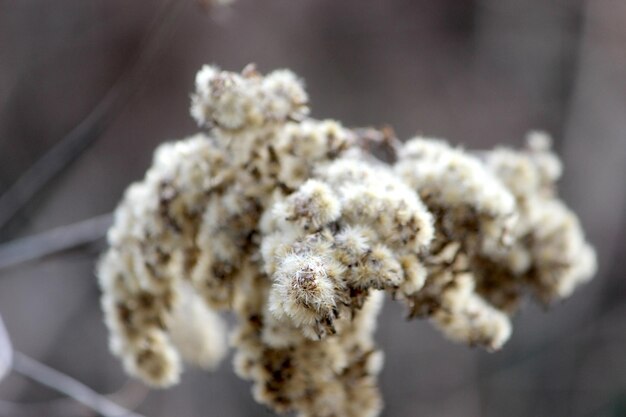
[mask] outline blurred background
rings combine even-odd
[[[529,302],[515,318],[513,337],[503,350],[493,354],[450,343],[423,321],[404,322],[401,306],[387,302],[376,336],[387,357],[380,381],[386,405],[382,416],[626,416],[626,268],[621,265],[626,255],[626,2],[618,0],[386,0],[238,0],[228,8],[190,0],[0,0],[0,312],[15,349],[150,417],[247,416],[272,414],[252,400],[249,383],[236,378],[228,360],[214,373],[187,370],[180,385],[168,390],[150,392],[139,382],[129,381],[108,348],[93,271],[108,218],[128,184],[142,177],[158,143],[190,135],[197,129],[187,112],[195,73],[203,63],[215,63],[228,70],[239,70],[252,61],[263,71],[289,67],[306,80],[314,118],[335,118],[350,126],[393,126],[401,139],[420,132],[479,150],[501,144],[521,147],[526,131],[539,128],[552,134],[565,166],[560,195],[577,212],[599,255],[599,271],[594,281],[548,312]],[[14,372],[0,383],[0,416],[94,416],[93,412]]]

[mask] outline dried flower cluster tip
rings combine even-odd
[[[170,386],[178,381],[184,363],[213,368],[226,353],[226,328],[217,311],[233,310],[239,320],[230,337],[237,375],[252,381],[254,398],[279,412],[296,412],[300,416],[377,416],[383,405],[375,383],[383,361],[373,339],[376,318],[385,292],[406,305],[409,318],[426,317],[451,340],[498,350],[511,335],[511,317],[525,293],[547,303],[569,296],[575,287],[591,278],[595,270],[595,253],[586,241],[577,217],[558,198],[555,185],[562,169],[546,135],[532,132],[523,150],[501,148],[476,154],[434,139],[419,137],[400,143],[390,130],[351,130],[334,121],[308,118],[308,97],[299,78],[286,69],[263,75],[250,66],[238,75],[206,65],[198,74],[190,114],[207,132],[160,146],[145,179],[130,186],[115,213],[115,222],[108,235],[110,247],[98,267],[106,322],[111,334],[111,350],[121,358],[128,372],[155,386]],[[369,151],[374,144],[393,153],[392,164],[376,159]]]

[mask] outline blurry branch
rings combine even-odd
[[[6,227],[18,213],[25,208],[38,193],[74,161],[98,139],[135,94],[147,80],[146,74],[153,65],[159,53],[167,43],[167,39],[172,36],[176,13],[186,2],[171,0],[165,0],[157,14],[140,49],[139,55],[128,71],[124,73],[86,117],[72,130],[37,161],[0,197],[0,232]]]
[[[14,266],[26,262],[43,258],[87,244],[94,242],[104,237],[112,222],[112,214],[107,214],[65,226],[60,227],[40,234],[19,239],[0,245],[0,270]]]
[[[77,416],[92,417],[98,415],[97,412],[69,397],[63,397],[52,400],[33,402],[16,402],[0,400],[0,416],[23,417],[39,417],[43,415],[47,417],[61,416],[64,417]],[[118,391],[112,394],[106,395],[106,397],[112,400],[121,402],[127,408],[135,408],[144,400],[149,391],[146,386],[136,381],[129,381]]]
[[[584,2],[584,22],[576,75],[570,110],[564,128],[566,140],[563,147],[563,158],[568,170],[569,181],[572,186],[572,201],[592,234],[591,238],[596,241],[596,247],[600,256],[600,275],[606,276],[605,260],[614,259],[624,239],[619,226],[626,215],[626,188],[623,181],[626,176],[626,120],[624,116],[626,109],[626,95],[623,88],[614,88],[623,84],[626,74],[626,61],[623,51],[626,34],[621,23],[626,10],[623,2],[598,2],[589,0]],[[611,286],[621,283],[620,279],[601,281]],[[611,288],[607,288],[606,296],[615,295]]]
[[[18,403],[4,400],[0,400],[0,416],[13,417],[39,417],[43,415],[47,417],[61,416],[66,417],[74,416],[87,417],[92,417],[95,415],[93,411],[81,404],[77,403],[73,400],[65,398],[39,403]]]
[[[96,411],[101,415],[105,417],[143,417],[142,415],[126,409],[76,380],[45,365],[19,352],[14,352],[13,370],[18,373],[36,381],[41,384],[60,392]]]
[[[99,394],[83,384],[66,375],[46,366],[19,352],[14,351],[7,331],[0,315],[0,381],[13,370],[18,373],[66,395],[70,397],[45,403],[21,404],[0,400],[0,415],[9,415],[13,417],[26,414],[31,415],[44,415],[40,412],[45,409],[45,415],[49,416],[54,415],[53,409],[57,409],[61,415],[66,417],[70,414],[85,415],[85,408],[76,406],[77,402],[105,417],[143,417],[142,415],[131,411],[119,405],[103,395]],[[135,397],[133,403],[137,404],[144,398],[147,392],[145,388],[135,393],[137,384],[127,384],[118,397]],[[27,413],[32,410],[35,413]]]
[[[6,375],[8,375],[10,372],[13,360],[13,351],[11,342],[1,316],[0,317],[0,381],[2,381]]]
[[[370,128],[362,128],[354,130],[360,147],[369,153],[388,163],[395,163],[402,147],[402,142],[398,139],[396,134],[392,127],[388,126],[385,126],[380,129]]]

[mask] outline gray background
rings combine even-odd
[[[554,135],[556,148],[566,164],[561,188],[562,197],[579,213],[588,235],[599,252],[600,270],[594,281],[548,313],[529,302],[515,318],[513,337],[501,352],[492,354],[447,342],[425,322],[404,322],[401,306],[387,302],[376,336],[387,357],[380,380],[386,404],[385,416],[626,416],[626,286],[622,262],[626,257],[626,1],[617,0],[438,0],[239,0],[231,9],[207,11],[191,0],[157,1],[139,0],[0,0],[0,195],[37,161],[82,122],[80,136],[91,141],[0,230],[2,243],[112,211],[128,183],[141,178],[150,161],[152,150],[162,141],[183,137],[197,130],[187,112],[194,74],[203,63],[214,63],[233,71],[255,61],[261,71],[288,66],[306,80],[314,118],[335,118],[350,126],[391,124],[403,139],[420,132],[479,149],[501,144],[520,146],[525,132],[539,127]],[[108,350],[93,271],[101,240],[79,249],[0,270],[0,310],[16,348],[104,393],[118,392],[118,399],[151,417],[272,415],[251,399],[249,384],[235,377],[228,360],[214,374],[189,370],[177,388],[147,393],[140,383],[129,382]],[[0,383],[0,412],[10,416],[64,416],[93,415],[17,374]]]

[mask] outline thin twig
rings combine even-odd
[[[20,352],[14,352],[13,370],[18,373],[70,397],[96,411],[104,417],[144,417],[142,415],[126,409],[78,381],[35,360]]]
[[[402,142],[397,137],[393,129],[389,126],[386,126],[381,129],[369,128],[362,128],[354,129],[353,131],[356,135],[359,146],[367,152],[379,158],[387,163],[394,163],[398,159],[398,155],[402,146]]]
[[[38,417],[42,416],[51,417],[57,416],[62,417],[77,416],[93,417],[97,412],[69,397],[62,397],[51,400],[28,402],[17,402],[0,400],[0,416],[23,417]],[[131,380],[125,384],[122,388],[111,394],[101,394],[114,402],[117,398],[126,408],[134,408],[143,402],[150,390],[144,385],[137,381]]]
[[[60,227],[40,234],[19,239],[0,245],[0,270],[18,265],[25,262],[36,260],[94,242],[104,237],[107,229],[109,228],[112,222],[112,214],[106,214],[69,225]]]
[[[47,184],[61,173],[98,139],[114,119],[124,108],[133,96],[147,80],[145,74],[152,66],[160,51],[166,43],[165,38],[171,37],[175,13],[185,2],[166,0],[156,16],[140,49],[140,53],[132,67],[111,87],[100,101],[82,121],[28,169],[0,198],[0,230],[4,229],[11,221]]]
[[[0,399],[0,416],[5,417],[38,417],[42,416],[51,417],[57,416],[70,417],[94,417],[95,413],[94,411],[70,398],[65,397],[55,400],[38,403],[19,403]],[[57,402],[61,402],[65,403],[60,408]]]
[[[13,351],[12,344],[9,337],[8,333],[5,327],[1,315],[0,318],[0,382],[10,371],[12,366],[13,358]]]

